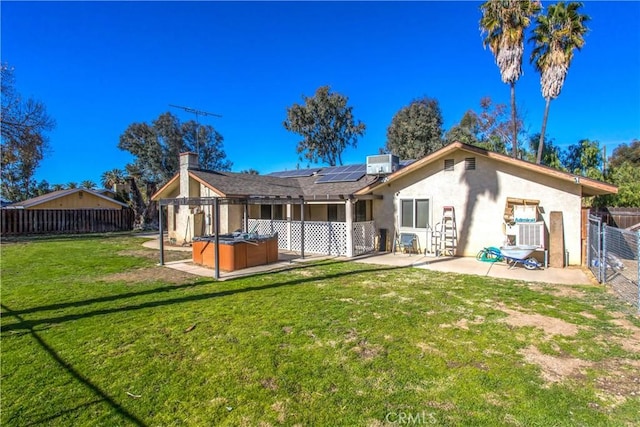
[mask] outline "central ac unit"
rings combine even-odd
[[[383,155],[379,155],[367,156],[366,161],[366,173],[369,175],[386,174],[390,174],[394,172],[399,169],[399,159],[397,156],[390,154],[385,154]]]

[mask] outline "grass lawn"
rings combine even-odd
[[[513,426],[637,425],[640,411],[640,322],[633,312],[598,286],[554,286],[411,269],[368,265],[332,260],[279,272],[220,282],[157,267],[157,251],[143,248],[141,239],[123,236],[33,240],[2,245],[1,420],[2,426],[53,425],[150,425],[260,425],[373,426],[409,424]]]

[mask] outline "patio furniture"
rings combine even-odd
[[[398,247],[402,253],[418,253],[417,242],[417,236],[412,233],[400,233],[398,240]]]

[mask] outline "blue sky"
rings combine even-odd
[[[297,135],[287,132],[282,125],[288,107],[324,84],[347,97],[356,117],[367,125],[366,135],[343,153],[344,163],[361,163],[385,144],[387,128],[394,114],[415,98],[426,96],[438,99],[447,129],[458,122],[467,109],[478,109],[480,97],[489,96],[496,102],[509,103],[509,87],[502,83],[491,52],[483,49],[479,29],[479,2],[45,2],[1,2],[1,60],[15,67],[16,87],[20,94],[42,100],[58,125],[49,135],[51,150],[36,172],[36,179],[56,183],[89,180],[99,183],[102,172],[123,167],[132,157],[117,148],[119,137],[132,122],[149,122],[169,110],[185,121],[195,116],[168,106],[173,103],[223,115],[219,118],[200,116],[200,123],[211,124],[225,137],[224,148],[236,171],[253,168],[263,173],[297,167]],[[552,102],[547,132],[561,148],[585,138],[599,141],[609,154],[618,145],[640,137],[640,2],[587,2],[583,10],[592,18],[584,49],[576,54],[560,97]],[[539,87],[539,76],[528,63],[529,45],[522,79],[517,84],[517,99],[530,133],[540,129],[544,106]]]

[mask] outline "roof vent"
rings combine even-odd
[[[399,169],[399,159],[397,156],[390,154],[386,154],[380,155],[367,156],[366,161],[366,173],[370,175],[389,174],[394,172]]]

